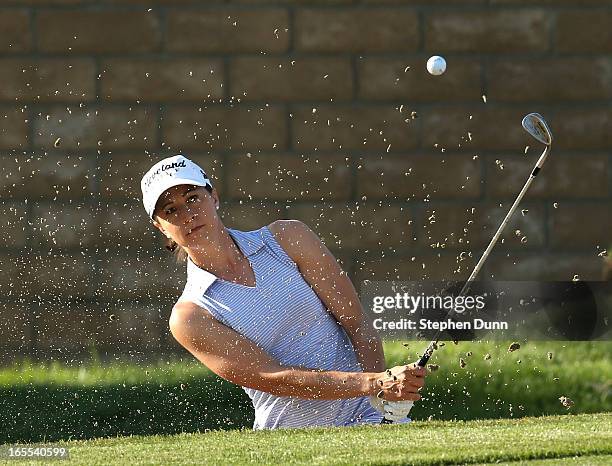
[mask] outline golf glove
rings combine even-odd
[[[414,403],[413,401],[388,401],[371,395],[370,400],[371,405],[378,411],[384,414],[385,418],[395,422],[405,419],[408,415]]]

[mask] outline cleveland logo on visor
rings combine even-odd
[[[186,168],[185,160],[178,162],[174,162],[170,164],[164,164],[154,172],[145,180],[144,185],[147,189],[153,181],[158,175],[162,174],[168,170],[175,169]],[[202,174],[206,177],[206,175],[201,169]],[[172,175],[172,173],[167,173],[168,175]]]

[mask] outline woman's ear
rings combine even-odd
[[[155,227],[156,228],[163,234],[167,236],[167,235],[163,229],[162,225],[160,223],[153,219],[152,222],[152,223]]]
[[[211,197],[213,198],[215,205],[215,206],[218,211],[220,203],[218,194],[216,188],[213,188],[211,193]]]

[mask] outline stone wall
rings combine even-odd
[[[555,137],[552,155],[482,272],[498,279],[601,280],[604,260],[597,254],[611,245],[612,99],[612,1],[527,0],[277,1],[0,0],[0,212],[5,240],[0,252],[0,347],[6,361],[18,355],[70,360],[94,345],[104,354],[126,353],[134,357],[181,350],[169,334],[166,321],[185,279],[184,266],[173,263],[147,219],[139,199],[139,179],[154,161],[181,151],[206,167],[222,197],[222,212],[227,226],[251,230],[278,218],[300,218],[321,235],[359,287],[360,280],[465,278],[526,179],[541,149],[520,127],[521,116],[534,110],[547,117]],[[431,54],[445,55],[449,66],[445,75],[431,78],[423,67]]]

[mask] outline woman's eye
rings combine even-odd
[[[176,208],[174,207],[170,207],[164,211],[166,215],[170,215],[176,211]],[[186,202],[189,203],[189,202],[193,202],[196,200],[198,200],[199,196],[197,195],[193,195],[189,197]]]

